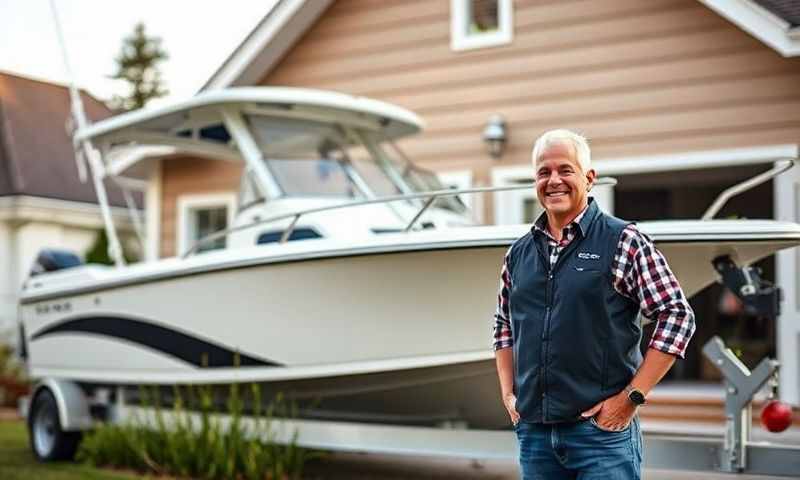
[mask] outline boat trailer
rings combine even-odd
[[[740,361],[719,336],[715,336],[704,345],[703,354],[723,373],[725,389],[725,429],[722,438],[645,433],[644,468],[699,472],[716,472],[800,478],[800,445],[784,445],[768,442],[757,442],[752,439],[752,404],[754,397],[768,381],[777,386],[778,361],[766,358],[752,371]],[[516,462],[518,455],[515,434],[510,430],[482,430],[466,428],[457,422],[433,427],[425,427],[316,420],[274,420],[274,441],[293,442],[302,447],[334,451],[433,457],[448,457],[477,460],[499,460]],[[156,426],[158,414],[169,423],[171,414],[129,404],[125,400],[125,388],[121,386],[98,389],[92,398],[88,397],[77,383],[66,379],[44,378],[36,386],[29,397],[35,399],[41,389],[51,392],[57,413],[57,433],[67,435],[94,428],[99,417],[113,424],[135,420],[145,425]],[[739,266],[727,255],[712,261],[721,282],[742,301],[745,310],[774,320],[780,312],[781,289],[760,278],[759,270],[751,266]],[[711,219],[731,196],[760,184],[793,166],[797,159],[782,159],[774,168],[725,191],[702,218]],[[414,197],[431,197],[408,225],[406,231],[411,230],[419,217],[436,197],[464,193],[531,188],[527,186],[493,187],[428,192]],[[312,209],[285,215],[294,218],[290,231],[299,216],[324,209]],[[19,404],[22,416],[27,418],[28,406],[24,401]],[[406,198],[401,196],[379,200],[392,201]],[[243,417],[244,426],[255,420]],[[228,420],[225,415],[219,415],[224,426]],[[248,228],[261,222],[240,227]],[[51,429],[42,429],[52,435]]]
[[[779,365],[776,360],[766,358],[752,371],[741,362],[719,337],[715,336],[704,345],[703,354],[723,373],[725,389],[725,428],[723,438],[683,436],[645,433],[644,468],[699,472],[723,472],[733,474],[752,474],[799,478],[800,474],[800,446],[752,441],[752,400],[765,384],[772,381],[774,387]],[[361,452],[379,454],[458,458],[479,461],[503,461],[516,462],[518,453],[515,435],[511,430],[485,430],[471,429],[457,423],[444,424],[438,427],[426,427],[315,420],[279,420],[275,419],[273,441],[293,442],[302,447],[340,452]],[[53,393],[62,432],[77,432],[92,428],[96,423],[98,406],[104,420],[114,423],[124,423],[132,420],[148,426],[157,426],[159,416],[169,422],[173,420],[170,411],[156,412],[152,409],[126,403],[124,387],[118,386],[112,396],[109,388],[95,392],[95,398],[88,398],[76,383],[61,379],[43,379],[32,392],[32,399],[43,387]],[[774,318],[779,312],[780,289],[761,279],[755,267],[738,267],[727,257],[720,257],[713,262],[723,283],[741,299],[746,309]],[[193,421],[199,425],[199,414],[189,414]],[[223,415],[219,416],[223,426],[230,420]],[[244,426],[256,420],[242,418]]]
[[[682,436],[644,433],[644,468],[684,471],[776,476],[795,478],[800,477],[800,445],[784,445],[768,442],[756,442],[751,439],[752,419],[752,402],[755,395],[766,383],[775,378],[779,362],[766,358],[751,372],[716,335],[704,345],[703,352],[721,371],[725,379],[725,431],[724,438]],[[297,440],[300,446],[338,451],[380,453],[385,454],[453,457],[478,460],[505,460],[516,463],[518,456],[518,448],[515,434],[511,431],[395,426],[297,420],[284,422],[278,429],[287,440],[295,430],[299,433]]]

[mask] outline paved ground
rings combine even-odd
[[[309,477],[329,480],[398,480],[403,479],[426,480],[461,479],[468,480],[510,480],[519,478],[517,467],[513,462],[503,461],[474,461],[450,458],[436,458],[410,457],[370,454],[337,454],[328,458],[326,462],[311,466],[308,471]],[[785,480],[790,477],[774,477],[704,472],[680,472],[672,470],[646,469],[643,476],[644,480]]]
[[[519,478],[516,463],[505,460],[485,460],[481,461],[450,458],[409,456],[363,453],[332,453],[323,461],[312,464],[307,468],[305,478],[312,480],[439,480],[449,479],[470,480],[510,480]],[[744,475],[736,475],[708,472],[681,472],[673,470],[645,469],[644,480],[784,480],[788,477],[775,477]],[[0,408],[0,420],[4,419],[9,420],[18,418],[16,410],[12,409]],[[796,478],[800,478],[799,471]]]

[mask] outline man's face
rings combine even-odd
[[[588,189],[595,177],[595,171],[583,172],[577,160],[575,147],[569,141],[552,145],[543,151],[535,163],[535,172],[537,196],[541,204],[548,212],[558,215],[577,214],[586,205]]]

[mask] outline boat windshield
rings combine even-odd
[[[253,136],[260,148],[267,166],[285,196],[305,197],[314,196],[331,196],[358,199],[365,199],[446,189],[434,172],[415,166],[398,147],[378,133],[353,130],[346,131],[338,125],[307,120],[279,118],[253,114],[247,117]],[[457,196],[439,197],[433,205],[463,215],[468,209]],[[410,204],[419,205],[420,201],[408,200]]]
[[[411,188],[415,193],[422,192],[444,190],[450,188],[443,184],[437,175],[433,172],[418,166],[411,162],[399,147],[394,142],[386,141],[380,144],[382,154],[391,165],[394,170],[398,173],[403,182]],[[434,202],[433,206],[446,209],[454,212],[458,214],[465,214],[469,210],[459,197],[455,195],[440,197]]]
[[[328,196],[360,199],[400,194],[401,189],[372,155],[369,148],[358,138],[349,137],[338,126],[312,121],[270,117],[252,114],[248,119],[253,135],[261,150],[266,164],[285,196]]]

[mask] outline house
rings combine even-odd
[[[484,0],[280,0],[207,82],[205,90],[235,86],[282,85],[317,88],[376,98],[414,110],[429,125],[423,136],[400,143],[411,158],[458,186],[507,185],[531,181],[530,148],[538,133],[561,126],[583,132],[591,139],[596,170],[619,181],[616,186],[597,189],[596,196],[608,211],[630,219],[698,218],[722,190],[769,168],[778,158],[797,157],[800,134],[800,18],[796,3],[773,0],[571,0],[560,1]],[[770,354],[782,361],[781,394],[784,400],[800,405],[800,259],[794,250],[760,262],[767,275],[784,287],[783,313],[776,325],[756,318],[732,318],[720,314],[721,287],[714,285],[693,299],[700,325],[687,360],[672,370],[673,379],[714,379],[714,368],[705,363],[699,349],[716,332],[738,341],[746,363]],[[160,212],[149,257],[174,255],[179,240],[197,236],[195,216],[214,218],[220,227],[233,209],[240,169],[229,163],[195,159],[191,162],[165,162],[153,170],[148,203]],[[800,221],[797,205],[800,177],[797,168],[730,201],[718,216],[741,216]],[[530,222],[540,210],[532,190],[489,194],[474,203],[484,221],[499,223]],[[487,151],[481,135],[490,118],[499,113],[506,121],[507,140],[503,154],[494,158]]]
[[[3,267],[0,271],[0,335],[8,335],[15,328],[18,292],[40,250],[47,247],[67,249],[83,254],[95,241],[99,230],[103,227],[92,184],[80,182],[71,139],[67,133],[66,122],[70,115],[70,99],[67,87],[0,71],[0,263]],[[109,194],[114,220],[129,236],[132,228],[122,195],[118,189],[111,188]],[[99,101],[85,92],[81,94],[88,117],[95,121],[110,117],[112,112]]]

